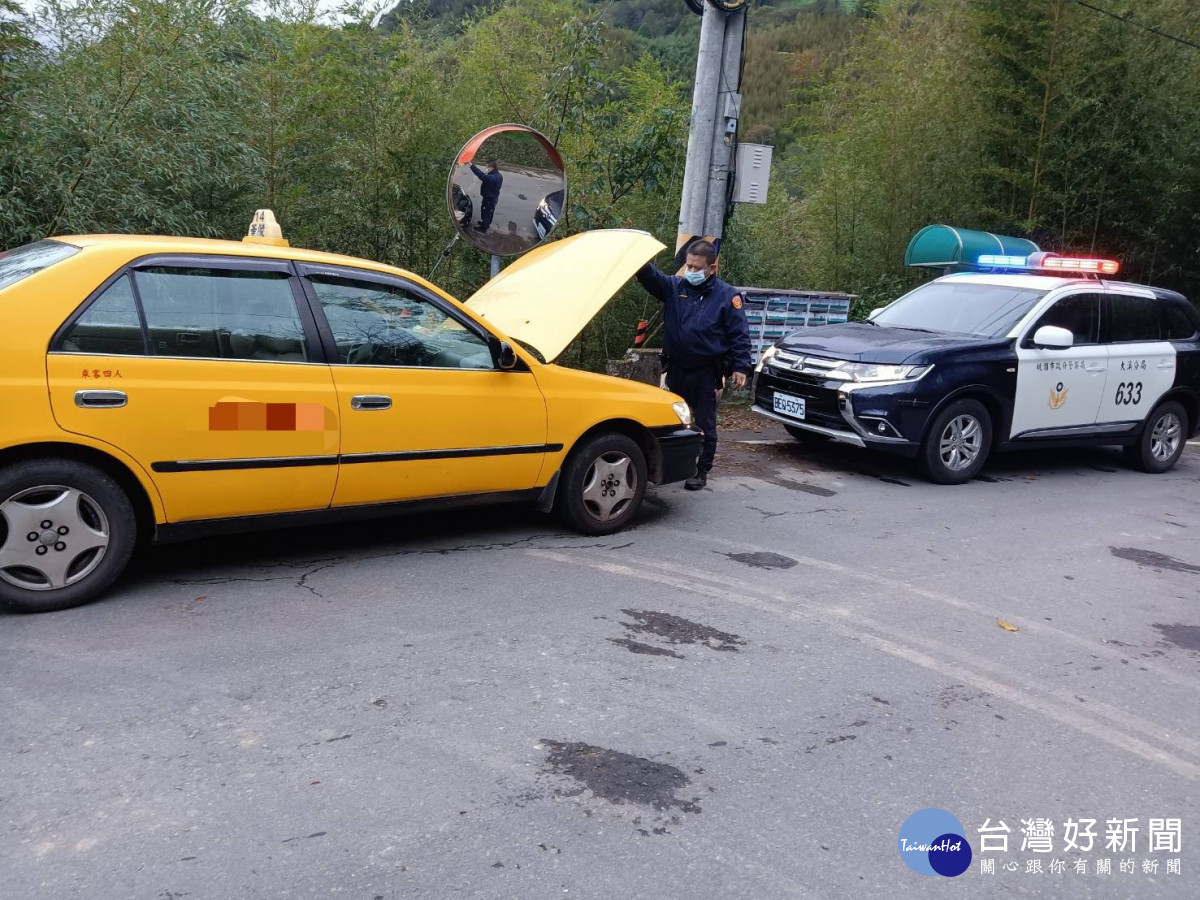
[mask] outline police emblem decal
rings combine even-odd
[[[1050,389],[1048,403],[1049,409],[1056,410],[1062,407],[1066,402],[1068,391],[1062,382],[1058,382],[1056,386]]]

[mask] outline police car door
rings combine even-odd
[[[1163,339],[1157,300],[1152,293],[1123,288],[1121,293],[1106,294],[1105,326],[1104,331],[1110,357],[1108,379],[1102,402],[1098,421],[1104,425],[1140,424],[1174,383],[1176,372],[1176,352],[1173,344]]]
[[[1052,438],[1087,432],[1094,428],[1105,388],[1108,365],[1108,348],[1099,342],[1101,296],[1094,292],[1079,292],[1060,297],[1022,332],[1017,342],[1018,374],[1010,439]],[[1064,350],[1035,346],[1034,336],[1039,329],[1047,325],[1065,328],[1073,334],[1073,346]]]

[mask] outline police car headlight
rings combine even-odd
[[[861,383],[906,381],[919,379],[933,366],[909,365],[886,365],[867,363],[847,363],[837,368],[839,372],[849,376],[852,381]]]
[[[685,426],[690,426],[692,423],[692,415],[689,407],[686,402],[680,401],[672,404],[673,409],[680,421]]]
[[[757,373],[761,372],[763,368],[770,360],[774,358],[778,351],[777,345],[771,345],[764,350],[754,370]]]

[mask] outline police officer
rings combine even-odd
[[[741,299],[733,287],[716,277],[716,249],[710,241],[698,241],[687,248],[683,277],[666,275],[649,263],[637,273],[638,281],[650,294],[663,303],[663,355],[670,360],[667,376],[667,389],[682,396],[692,410],[695,422],[704,434],[704,443],[695,475],[684,483],[688,490],[699,490],[705,487],[715,454],[717,439],[716,419],[717,397],[724,376],[731,373],[731,386],[739,389],[744,386],[752,365],[749,330]]]
[[[474,229],[481,232],[487,232],[491,224],[495,208],[503,183],[503,177],[499,170],[498,163],[495,159],[488,162],[488,168],[485,172],[472,163],[470,169],[481,182],[481,221]]]

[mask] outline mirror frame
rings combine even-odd
[[[492,336],[489,342],[492,351],[493,361],[497,369],[504,371],[512,371],[518,368],[520,359],[509,341]]]
[[[477,249],[491,256],[504,257],[513,257],[522,255],[550,240],[567,207],[568,189],[565,165],[560,153],[551,141],[539,132],[527,126],[515,123],[506,123],[491,126],[477,133],[466,142],[455,157],[447,178],[446,199],[448,214],[458,236]],[[455,177],[458,167],[472,164],[488,139],[497,135],[512,132],[524,133],[534,138],[546,152],[552,165],[558,169],[560,176],[560,186],[555,189],[563,192],[562,204],[555,224],[547,233],[545,238],[538,237],[535,228],[533,233],[536,240],[517,252],[497,252],[483,245],[469,226],[465,227],[459,222],[454,201]],[[531,223],[539,203],[546,197],[535,197],[530,215]]]

